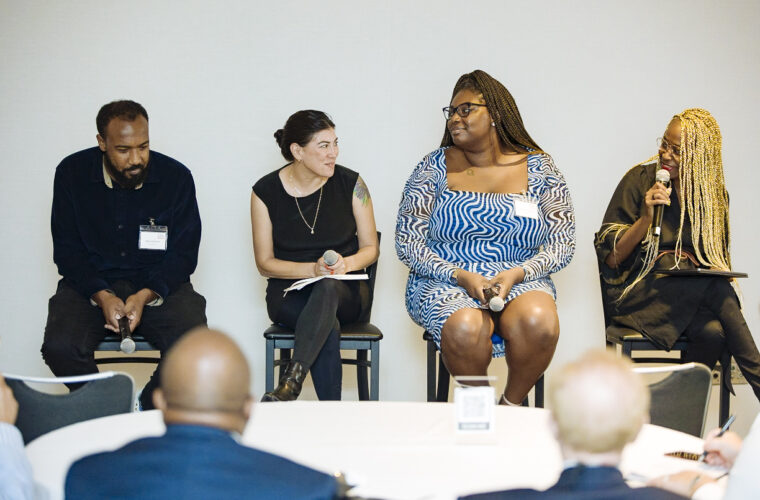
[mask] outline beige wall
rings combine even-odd
[[[4,1],[0,1],[0,218],[1,315],[0,369],[38,375],[49,374],[39,355],[47,303],[57,279],[48,227],[54,167],[66,154],[95,144],[94,116],[102,103],[118,98],[133,98],[148,107],[153,148],[185,162],[194,173],[204,226],[199,265],[192,281],[208,300],[208,316],[212,325],[228,331],[240,342],[254,366],[255,390],[263,391],[264,342],[260,333],[268,323],[263,303],[265,281],[256,273],[252,258],[248,204],[251,183],[283,162],[271,135],[293,111],[308,107],[329,111],[337,123],[342,149],[340,163],[360,171],[371,190],[383,241],[373,320],[383,329],[381,399],[424,400],[425,368],[421,331],[405,314],[403,293],[407,271],[396,258],[392,239],[401,187],[417,161],[439,143],[444,124],[441,111],[459,74],[482,67],[512,90],[531,134],[553,157],[569,183],[576,208],[578,244],[574,261],[555,277],[562,333],[553,367],[602,342],[602,320],[592,238],[613,189],[626,169],[654,153],[654,142],[673,114],[687,107],[703,106],[715,114],[725,135],[724,161],[732,205],[734,266],[752,276],[743,282],[747,319],[756,336],[760,335],[760,260],[756,258],[759,169],[754,158],[760,83],[760,5],[756,2],[674,1],[618,1],[456,2],[436,1],[206,2]],[[748,426],[759,406],[746,386],[740,387],[737,428]],[[355,398],[352,370],[346,369],[346,398]],[[503,362],[497,361],[493,372],[504,377]]]

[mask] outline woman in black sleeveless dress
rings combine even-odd
[[[297,399],[305,376],[310,371],[319,400],[340,400],[342,369],[339,350],[340,324],[356,321],[371,303],[370,291],[365,281],[347,281],[324,279],[297,291],[283,292],[298,279],[329,275],[361,272],[378,259],[379,249],[371,199],[367,188],[358,173],[336,164],[339,149],[334,124],[324,112],[304,109],[290,116],[285,125],[274,134],[283,155],[289,163],[259,179],[253,187],[251,198],[251,217],[255,260],[259,272],[268,278],[266,301],[270,320],[296,331],[293,356],[276,389],[265,394],[261,401],[283,401]],[[328,249],[338,253],[336,262],[329,266],[322,256]]]

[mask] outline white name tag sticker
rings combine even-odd
[[[521,199],[516,199],[514,203],[515,211],[515,215],[518,217],[536,219],[538,219],[538,207],[537,203],[532,201]]]
[[[454,391],[454,398],[456,410],[456,432],[468,434],[491,434],[494,430],[494,406],[495,392],[493,387],[489,386],[475,386],[473,387],[456,387]]]
[[[141,250],[153,250],[166,251],[168,240],[168,226],[142,225],[140,226],[138,248]]]

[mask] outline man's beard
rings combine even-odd
[[[103,157],[106,170],[110,176],[118,185],[124,189],[135,189],[143,183],[147,175],[148,171],[147,165],[136,165],[122,171],[119,171],[111,161],[107,153],[104,153]],[[135,171],[140,172],[136,175],[127,176],[126,172],[134,173]]]

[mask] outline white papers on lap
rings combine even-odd
[[[284,290],[285,294],[290,291],[296,290],[300,290],[309,285],[326,278],[341,280],[364,280],[368,279],[368,274],[339,274],[337,275],[326,275],[299,280],[295,282],[289,287]]]

